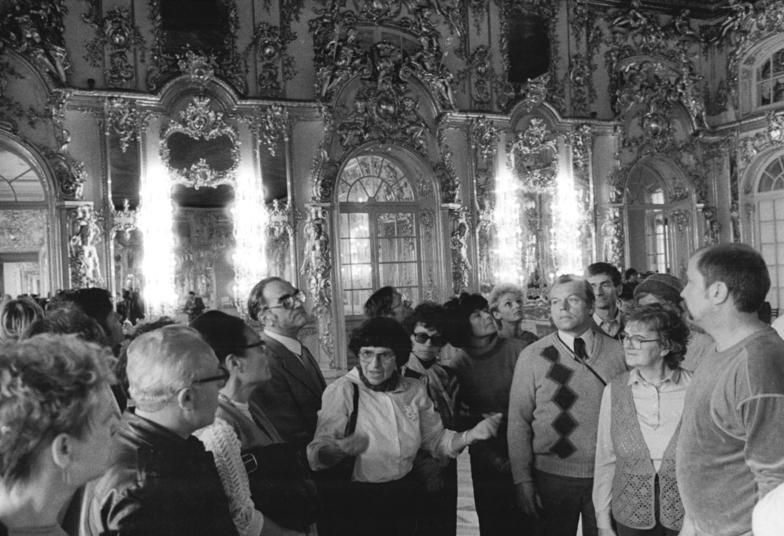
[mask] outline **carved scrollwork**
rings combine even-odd
[[[69,226],[69,240],[68,245],[71,288],[81,288],[103,286],[103,278],[100,271],[100,265],[96,246],[103,240],[102,231],[96,214],[91,205],[81,205],[67,210],[67,218]]]
[[[177,65],[181,73],[202,84],[214,78],[217,67],[217,60],[215,56],[211,54],[206,55],[198,54],[190,50],[186,50],[183,54],[177,55]]]
[[[296,34],[290,31],[285,32],[280,28],[263,21],[255,28],[253,38],[245,53],[246,59],[254,47],[258,71],[257,81],[261,96],[276,97],[281,95],[283,90],[283,83],[292,79],[296,73],[294,66],[294,57],[287,53],[288,44],[296,38]]]
[[[204,186],[215,187],[221,184],[230,184],[234,182],[234,175],[240,160],[237,132],[223,120],[223,113],[210,108],[210,99],[206,97],[194,97],[184,110],[180,112],[180,122],[172,121],[160,135],[164,141],[161,145],[160,152],[161,158],[167,167],[173,180],[197,189]],[[191,161],[204,151],[212,152],[213,159],[209,162],[207,157],[200,157],[195,162]],[[172,151],[173,145],[177,150]]]
[[[593,136],[591,125],[587,124],[583,124],[573,130],[569,136],[572,152],[572,159],[576,177],[581,181],[585,183],[589,181],[588,170],[591,160]]]
[[[70,67],[64,40],[64,17],[67,10],[64,0],[53,0],[49,2],[13,2],[0,21],[0,53],[7,46],[30,60],[45,73],[49,74],[58,84],[66,84],[66,72]]]
[[[166,32],[163,26],[163,18],[161,10],[161,0],[149,0],[149,14],[152,27],[153,43],[151,49],[151,64],[147,73],[146,84],[148,91],[156,91],[164,84],[179,74],[188,74],[180,61],[189,54],[204,58],[211,57],[215,60],[208,66],[214,70],[214,74],[227,81],[241,94],[247,93],[247,83],[241,57],[236,48],[239,19],[235,0],[217,0],[225,14],[221,22],[223,39],[219,46],[214,46],[208,49],[192,49],[188,46],[172,49],[168,47]]]
[[[108,59],[104,69],[104,76],[106,84],[110,87],[135,87],[135,67],[132,61],[132,56],[138,49],[141,63],[145,61],[144,50],[144,40],[138,28],[134,25],[130,10],[124,6],[107,12],[105,17],[91,16],[87,21],[96,28],[96,36],[86,44],[85,58],[93,67],[99,67],[104,64],[105,54]]]
[[[470,127],[470,138],[471,148],[474,153],[474,173],[477,202],[480,210],[493,206],[492,194],[494,190],[493,179],[493,172],[498,141],[498,132],[495,124],[484,116],[471,120]]]
[[[47,106],[54,130],[54,134],[58,145],[58,152],[65,152],[70,144],[71,136],[70,132],[65,127],[65,106],[72,93],[70,90],[54,90],[50,97]]]
[[[24,79],[23,75],[14,69],[9,62],[4,61],[0,61],[0,121],[6,124],[8,129],[14,132],[18,132],[19,127],[18,120],[24,120],[31,128],[35,128],[39,121],[43,118],[41,113],[36,110],[33,106],[24,107],[17,101],[5,95],[6,89],[11,78],[18,80]],[[2,51],[2,42],[0,39],[0,51]]]
[[[502,83],[492,66],[490,49],[485,45],[480,45],[471,54],[467,63],[466,68],[458,72],[457,78],[457,82],[461,83],[466,80],[470,80],[470,94],[475,104],[480,105],[488,105],[492,102],[493,88]]]
[[[604,218],[600,228],[600,235],[602,239],[602,259],[616,266],[624,266],[624,230],[621,209],[617,207],[610,207],[605,210]]]
[[[119,137],[121,152],[126,152],[131,143],[136,142],[139,138],[139,134],[147,125],[147,115],[139,112],[136,106],[135,101],[118,97],[110,97],[106,99],[105,108],[105,135],[117,134]]]
[[[551,192],[555,185],[555,180],[557,173],[557,147],[556,138],[547,128],[545,121],[533,116],[525,130],[516,133],[514,139],[507,147],[510,168],[520,180],[524,191],[533,192]]]
[[[436,163],[433,168],[436,179],[439,184],[441,192],[442,203],[449,204],[453,204],[458,202],[459,196],[460,182],[453,165],[452,158],[452,152],[447,146],[442,149],[442,161]]]
[[[678,209],[670,212],[670,218],[676,225],[677,232],[681,234],[685,231],[689,224],[690,218],[688,212],[682,209]]]
[[[357,25],[365,21],[374,23],[391,18],[391,12],[386,8],[386,4],[397,13],[403,4],[396,2],[364,3],[358,6],[359,13],[344,9],[337,3],[319,11],[319,15],[308,23],[314,41],[316,80],[316,93],[321,100],[328,101],[346,83],[356,77],[377,83],[379,87],[383,84],[405,82],[413,76],[421,81],[445,108],[454,108],[454,98],[452,92],[453,76],[443,63],[443,55],[438,39],[438,33],[430,20],[429,9],[413,10],[413,18],[404,17],[398,22],[400,27],[418,36],[420,47],[409,53],[397,45],[384,41],[369,46],[361,44]]]
[[[572,93],[571,97],[572,101],[572,107],[575,113],[581,115],[586,115],[590,110],[590,106],[597,98],[595,88],[593,84],[593,74],[594,68],[589,55],[576,54],[571,57],[570,69],[568,74]]]
[[[709,206],[703,206],[702,212],[705,222],[705,231],[703,235],[703,246],[719,244],[721,225],[718,221],[715,207]]]
[[[286,107],[278,104],[273,104],[268,106],[258,107],[256,113],[249,121],[250,128],[255,137],[265,146],[270,155],[274,157],[279,143],[288,141],[290,124],[288,111]]]
[[[322,348],[330,358],[330,366],[335,367],[334,354],[334,347],[331,331],[332,315],[331,311],[332,297],[332,286],[331,275],[332,263],[329,234],[327,219],[328,215],[325,209],[317,205],[311,205],[309,209],[304,228],[306,242],[302,265],[300,272],[306,276],[309,290],[313,300],[313,312],[318,320],[318,326],[319,340]]]
[[[134,231],[137,227],[137,223],[138,213],[136,209],[131,209],[130,204],[128,199],[123,199],[123,209],[120,211],[115,210],[112,206],[112,225],[110,237],[118,233],[124,233],[126,241],[130,240],[132,231]]]
[[[87,174],[84,163],[75,159],[66,153],[56,152],[48,148],[42,148],[41,150],[47,160],[53,171],[61,193],[64,199],[73,200],[80,200],[83,196],[83,188],[87,178]]]

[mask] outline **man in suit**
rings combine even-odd
[[[248,303],[250,317],[259,321],[264,327],[261,337],[265,344],[270,358],[270,378],[255,389],[250,398],[250,408],[252,415],[260,409],[270,418],[284,441],[302,451],[313,438],[317,421],[317,413],[321,406],[321,396],[326,384],[317,362],[308,350],[296,337],[298,333],[308,322],[309,316],[304,307],[304,294],[287,281],[277,277],[268,277],[257,283],[251,291]]]

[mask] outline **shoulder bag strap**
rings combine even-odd
[[[359,389],[357,384],[352,382],[353,392],[353,409],[348,422],[346,426],[344,437],[346,437],[354,433],[356,428],[357,417],[358,411]]]

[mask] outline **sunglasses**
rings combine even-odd
[[[442,346],[446,343],[446,339],[440,334],[430,335],[425,332],[414,332],[413,335],[415,341],[420,344],[426,344],[429,339],[431,341],[431,345],[436,346]]]
[[[292,310],[305,303],[306,299],[306,296],[304,292],[298,289],[294,289],[294,292],[280,296],[277,305],[268,305],[264,306],[265,310],[269,309],[280,308]]]

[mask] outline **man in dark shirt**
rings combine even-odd
[[[114,467],[86,489],[80,531],[82,535],[111,535],[167,536],[177,534],[193,536],[219,536],[236,534],[226,497],[212,456],[191,433],[213,422],[216,410],[219,389],[226,383],[227,375],[212,350],[193,329],[177,325],[170,325],[141,335],[129,345],[127,371],[130,395],[136,403],[135,412],[126,412],[116,436]]]

